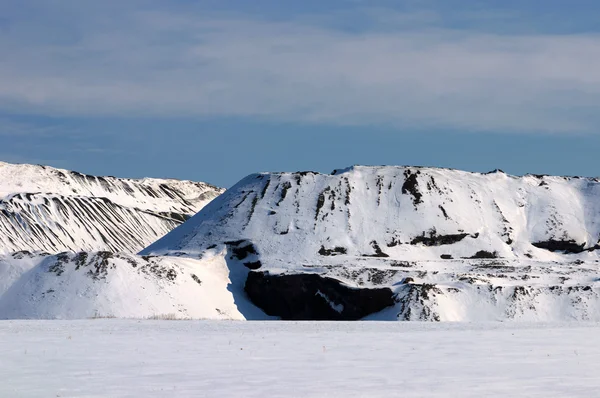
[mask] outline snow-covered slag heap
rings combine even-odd
[[[44,251],[52,254],[64,251],[95,251],[102,250],[136,252],[162,236],[180,224],[221,193],[223,190],[201,182],[155,179],[127,179],[111,177],[98,177],[50,167],[24,164],[12,164],[0,162],[0,254],[21,251]]]
[[[244,272],[248,276],[240,278],[245,295],[268,314],[288,319],[358,319],[367,316],[380,319],[420,320],[483,320],[516,319],[539,320],[600,319],[600,286],[598,282],[600,239],[600,183],[598,179],[531,175],[516,178],[499,171],[483,174],[436,168],[355,166],[329,175],[310,172],[253,174],[245,178],[185,223],[142,251],[144,255],[179,256],[198,259],[222,256],[233,274]]]

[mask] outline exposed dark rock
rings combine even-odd
[[[411,283],[406,285],[405,291],[399,295],[399,307],[398,319],[408,321],[440,321],[440,316],[435,310],[435,297],[444,294],[442,290],[434,284],[417,284]]]
[[[186,214],[171,212],[160,212],[159,215],[169,218],[180,223],[182,223],[186,221],[190,218],[190,216]],[[104,199],[106,198],[102,198],[100,199]]]
[[[413,267],[417,264],[415,262],[405,261],[392,260],[390,263],[390,266],[393,267]]]
[[[247,241],[243,239],[240,240],[230,241],[223,242],[225,243],[225,244],[233,246],[237,246]]]
[[[389,255],[383,252],[380,247],[376,241],[372,241],[371,244],[375,252],[374,254],[365,255],[363,256],[370,257],[376,257],[385,258],[389,257]]]
[[[70,258],[69,259],[69,254],[65,252],[55,255],[56,259],[54,263],[49,266],[48,271],[48,272],[52,272],[56,274],[57,276],[61,276],[64,271],[65,270],[64,265],[69,262]]]
[[[285,181],[282,186],[281,195],[277,203],[276,202],[276,206],[279,206],[283,201],[286,198],[288,190],[292,187],[291,183],[289,181]]]
[[[315,222],[316,220],[317,222],[319,213],[325,202],[325,195],[329,190],[331,188],[326,188],[324,191],[319,194],[317,201],[315,216]]]
[[[487,251],[483,250],[481,250],[477,252],[472,256],[467,258],[472,259],[493,259],[498,258],[498,255],[496,251],[492,252]]]
[[[255,211],[257,203],[258,203],[258,197],[259,196],[255,195],[252,200],[251,205],[250,211],[249,211],[246,223],[246,227],[250,222],[252,217]]]
[[[232,248],[232,252],[234,256],[241,260],[245,259],[249,254],[257,254],[256,250],[252,244],[251,244],[241,247],[236,247]]]
[[[88,270],[87,274],[95,280],[105,279],[108,274],[108,268],[114,268],[114,264],[109,264],[109,259],[113,258],[113,253],[106,251],[101,251],[96,253],[94,257],[90,261],[88,265],[92,268]]]
[[[256,261],[252,262],[244,262],[243,265],[252,270],[256,270],[260,268],[261,268],[262,265],[260,261]]]
[[[279,317],[284,320],[357,320],[373,313],[378,312],[395,303],[394,294],[389,288],[363,289],[351,288],[334,279],[320,276],[316,274],[271,275],[261,272],[250,272],[246,281],[245,290],[248,296],[253,303],[264,310],[266,314]]]
[[[294,173],[304,177],[305,176],[309,175],[313,175],[320,174],[314,171],[296,171],[298,172]]]
[[[240,260],[247,258],[251,254],[258,254],[253,244],[246,240],[239,240],[237,241],[231,241],[225,242],[228,246],[233,256]]]
[[[533,246],[551,251],[562,251],[568,253],[580,253],[584,251],[585,243],[579,244],[574,240],[547,240],[549,241],[538,242],[532,243]]]
[[[394,238],[392,238],[392,240],[386,244],[388,248],[389,247],[394,247],[398,245],[402,244],[398,239]]]
[[[347,249],[343,247],[338,246],[332,249],[327,249],[326,250],[324,246],[321,246],[320,250],[318,252],[320,255],[325,256],[334,256],[340,254],[345,254],[347,253]]]
[[[201,279],[200,281],[199,277],[194,274],[191,274],[191,277],[194,281],[200,285],[202,284]]]
[[[415,237],[410,243],[413,245],[421,243],[427,246],[436,246],[452,244],[456,243],[462,240],[470,234],[465,233],[442,235],[438,235],[435,229],[429,230],[429,236],[425,236],[425,232],[420,236]]]
[[[413,196],[413,204],[416,210],[418,205],[418,204],[422,203],[422,194],[419,190],[418,185],[418,181],[417,177],[420,173],[420,171],[413,173],[407,169],[404,173],[405,177],[405,181],[402,187],[402,194],[409,194]]]
[[[442,254],[440,257],[443,259],[447,260],[452,259],[453,259],[453,256],[449,254]]]
[[[447,212],[443,206],[441,205],[438,206],[439,208],[442,212],[445,218],[446,219],[450,219],[450,218],[447,213]]]
[[[85,266],[86,262],[87,262],[88,254],[87,252],[81,252],[77,253],[74,259],[74,261],[76,265],[76,270],[83,266]]]
[[[24,250],[16,252],[15,251],[12,255],[13,258],[17,259],[21,259],[27,257],[33,257],[33,255],[30,251]]]

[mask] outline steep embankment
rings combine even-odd
[[[135,252],[162,236],[180,224],[221,193],[222,189],[200,182],[153,179],[123,179],[112,177],[98,177],[44,166],[8,164],[0,162],[0,254],[23,250],[55,253],[63,251],[103,250]]]

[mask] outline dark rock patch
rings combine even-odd
[[[416,211],[418,204],[422,203],[422,194],[419,190],[417,177],[420,173],[420,171],[413,173],[408,169],[404,171],[405,181],[403,184],[402,189],[402,194],[408,194],[412,195],[413,199],[413,204]]]
[[[447,213],[447,212],[443,206],[441,205],[438,206],[442,213],[445,218],[446,219],[450,219],[450,218]]]
[[[462,240],[470,234],[465,233],[442,235],[438,235],[436,229],[429,230],[429,236],[425,236],[425,232],[420,236],[415,237],[410,243],[413,245],[421,243],[426,246],[436,246],[453,244],[458,242]]]
[[[579,244],[574,240],[547,240],[549,241],[537,242],[531,244],[538,248],[545,249],[551,251],[562,251],[566,253],[574,253],[572,254],[580,253],[584,251],[585,243]]]
[[[434,284],[417,284],[411,283],[406,285],[406,290],[403,294],[399,294],[399,307],[398,319],[408,321],[434,321],[438,322],[441,320],[440,316],[435,310],[435,297],[444,294],[442,290]]]
[[[237,246],[247,241],[243,239],[242,240],[228,241],[224,242],[226,245]]]
[[[398,239],[394,237],[394,238],[390,239],[392,240],[386,244],[388,248],[389,247],[394,247],[402,244]]]
[[[333,248],[334,249],[327,249],[323,246],[322,245],[320,249],[317,253],[323,256],[333,256],[341,254],[345,254],[347,253],[347,249],[343,247],[338,246]]]
[[[279,206],[283,201],[286,198],[288,191],[292,186],[290,182],[289,181],[285,181],[282,186],[281,195],[277,203],[276,202],[276,206]]]
[[[453,259],[453,256],[449,254],[442,254],[440,257],[443,259],[447,260],[452,259]]]
[[[390,262],[390,266],[393,267],[413,267],[417,264],[415,262],[394,260]]]
[[[179,223],[182,223],[186,221],[190,218],[190,216],[186,214],[173,212],[159,212],[158,214],[162,216],[170,219],[175,221]]]
[[[372,247],[375,252],[374,254],[364,255],[366,257],[376,257],[385,258],[389,257],[389,255],[383,252],[380,247],[376,241],[372,241],[371,244]]]
[[[498,258],[498,255],[496,251],[492,252],[487,251],[483,250],[481,250],[477,252],[472,256],[467,258],[470,259],[493,259]]]
[[[249,256],[247,255],[253,254],[257,254],[257,252],[253,244],[248,244],[248,245],[240,247],[235,247],[231,248],[232,253],[237,259],[242,260]]]
[[[261,268],[262,265],[260,261],[255,261],[251,262],[244,262],[243,265],[252,270],[256,270],[260,268]]]
[[[272,275],[261,272],[250,272],[246,281],[245,290],[248,296],[253,303],[264,310],[266,314],[279,317],[283,320],[357,320],[373,313],[378,312],[395,303],[394,294],[389,288],[363,289],[351,288],[334,279],[311,274]]]
[[[55,256],[56,258],[55,262],[48,267],[48,272],[52,272],[56,274],[57,276],[61,276],[65,269],[64,265],[70,261],[70,259],[68,253],[64,252],[60,253]]]

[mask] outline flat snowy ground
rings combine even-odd
[[[561,324],[450,324],[381,322],[330,323],[195,321],[144,321],[107,319],[78,321],[0,321],[0,397],[163,397],[170,396],[250,397],[285,396],[310,397],[399,396],[405,397],[560,396],[596,396],[600,390],[600,346],[596,343],[600,332],[600,324],[579,323]]]

